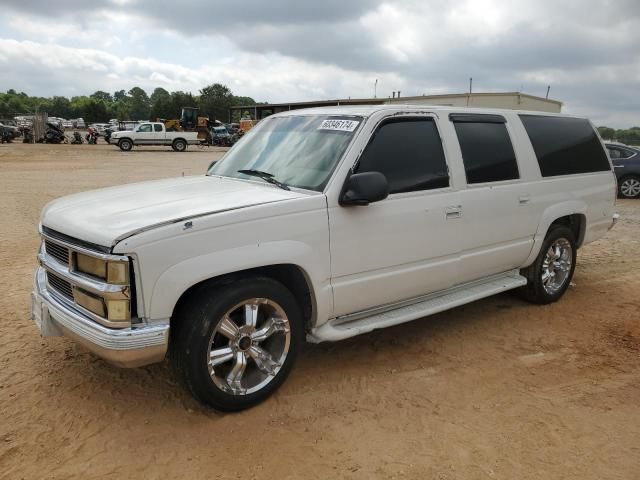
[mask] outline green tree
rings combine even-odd
[[[146,92],[139,87],[133,87],[128,93],[130,97],[129,104],[129,110],[131,117],[135,120],[148,120],[150,117],[150,101]]]
[[[616,131],[612,128],[604,126],[599,126],[598,129],[600,135],[603,139],[608,140],[613,140],[615,137]]]
[[[232,106],[234,97],[231,91],[227,86],[217,83],[205,87],[200,90],[199,106],[202,114],[208,116],[213,120],[228,121],[229,109]]]
[[[113,101],[113,97],[108,92],[102,91],[99,90],[90,95],[90,98],[103,101],[107,104],[111,103]]]
[[[169,118],[180,118],[182,107],[196,107],[198,102],[194,96],[190,92],[176,91],[171,93],[171,102],[172,114]]]
[[[171,94],[163,88],[156,88],[150,96],[150,102],[151,106],[150,111],[150,118],[155,119],[159,118],[166,119],[177,118],[175,110],[172,101]]]
[[[113,97],[115,102],[119,101],[126,100],[128,97],[125,90],[123,90],[125,89],[114,92],[114,93]]]

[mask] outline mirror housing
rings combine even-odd
[[[365,206],[370,203],[379,201],[385,199],[389,194],[389,186],[386,178],[381,172],[364,172],[352,174],[348,177],[343,188],[339,201],[340,205],[358,205]]]

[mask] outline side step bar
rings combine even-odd
[[[312,330],[307,336],[307,340],[313,343],[317,343],[325,341],[338,341],[375,330],[403,323],[437,313],[505,291],[517,288],[526,285],[527,281],[517,270],[506,272],[415,299],[409,303],[405,302],[371,310],[367,312],[360,312],[342,317],[335,318]]]

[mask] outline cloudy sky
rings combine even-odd
[[[3,0],[0,21],[0,92],[12,88],[34,95],[84,95],[99,89],[113,91],[138,85],[150,93],[155,87],[196,92],[207,83],[225,82],[236,94],[272,102],[372,96],[376,77],[379,97],[401,89],[403,96],[465,92],[470,76],[474,77],[474,91],[520,91],[544,97],[547,85],[551,84],[551,97],[565,102],[564,111],[588,115],[598,123],[622,128],[640,124],[640,0],[447,1],[443,0],[330,0],[312,1],[284,0],[186,1],[164,0]]]

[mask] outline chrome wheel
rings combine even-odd
[[[222,391],[235,395],[245,395],[253,393],[263,388],[275,378],[286,360],[291,340],[291,331],[289,321],[285,312],[281,306],[271,300],[264,298],[253,298],[236,305],[225,313],[218,323],[209,341],[208,364],[209,373],[215,385]]]
[[[541,280],[546,293],[550,294],[554,294],[560,290],[566,283],[571,272],[573,253],[572,247],[569,241],[564,238],[557,238],[551,245],[545,255],[542,265],[542,273]]]
[[[623,196],[628,197],[636,197],[640,196],[640,180],[633,178],[626,178],[620,185],[620,190]]]

